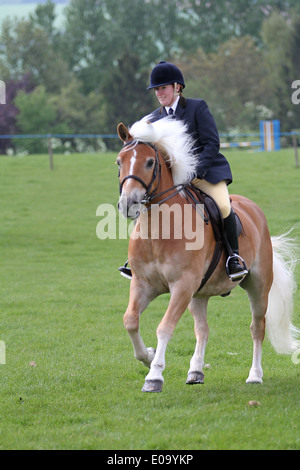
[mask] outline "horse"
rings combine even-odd
[[[242,279],[233,282],[228,276],[225,267],[227,255],[223,252],[216,267],[205,284],[201,283],[211,263],[216,245],[212,225],[205,216],[205,208],[201,212],[186,194],[185,189],[195,171],[196,161],[193,149],[193,141],[184,122],[167,117],[152,123],[145,118],[128,128],[122,122],[118,126],[118,134],[124,145],[118,155],[120,197],[117,207],[124,217],[135,219],[135,224],[129,240],[128,257],[132,272],[129,301],[123,320],[133,346],[135,358],[150,369],[142,389],[143,392],[161,392],[163,388],[166,349],[179,320],[187,308],[193,316],[196,345],[187,376],[186,384],[204,384],[203,370],[205,349],[208,339],[207,305],[210,297],[229,294],[238,285],[248,293],[252,314],[251,331],[253,343],[253,357],[247,383],[262,383],[263,373],[261,363],[263,342],[266,329],[272,345],[278,353],[291,353],[299,347],[299,330],[292,325],[293,297],[295,288],[293,239],[286,234],[271,238],[264,213],[254,202],[240,195],[231,195],[231,204],[241,223],[242,229],[239,239],[240,253],[250,272]],[[169,304],[157,328],[157,348],[146,347],[139,332],[140,316],[153,299],[164,293],[170,293]],[[167,237],[162,236],[162,229],[155,224],[155,233],[151,230],[155,209],[164,206],[171,212],[174,207],[181,209],[183,214],[189,206],[193,214],[184,221],[175,211],[173,221],[180,219],[178,224],[187,223],[194,227],[201,222],[203,237],[194,237],[194,246],[183,230],[178,237],[178,230],[171,226]]]

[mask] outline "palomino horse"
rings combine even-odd
[[[203,369],[205,349],[209,332],[207,321],[207,304],[211,296],[224,295],[238,285],[247,291],[252,311],[251,331],[253,340],[253,362],[246,383],[261,383],[263,375],[261,364],[262,348],[266,325],[270,341],[278,352],[288,353],[299,347],[298,337],[299,332],[291,323],[294,285],[293,268],[291,260],[292,242],[285,236],[270,238],[266,219],[260,208],[253,202],[239,195],[232,195],[232,206],[241,221],[243,229],[239,239],[240,252],[250,272],[243,280],[234,282],[228,277],[225,268],[226,258],[224,252],[216,268],[205,285],[199,290],[200,285],[213,257],[215,242],[211,223],[203,223],[204,240],[194,249],[186,249],[191,240],[183,234],[179,237],[174,227],[170,228],[168,237],[162,237],[162,229],[158,228],[155,235],[150,231],[155,207],[181,208],[183,212],[187,205],[192,208],[188,223],[195,228],[197,209],[185,198],[184,186],[191,178],[194,173],[196,163],[192,150],[193,143],[186,131],[186,127],[181,121],[165,118],[154,123],[144,120],[135,123],[129,130],[121,123],[118,127],[118,133],[124,145],[117,158],[119,167],[120,189],[119,209],[125,217],[137,218],[129,243],[129,261],[132,271],[129,303],[124,316],[124,324],[133,345],[135,358],[150,368],[142,392],[162,392],[166,348],[179,319],[188,307],[194,319],[196,342],[196,348],[191,359],[186,384],[204,383]],[[139,319],[143,311],[154,298],[166,292],[170,293],[169,305],[157,329],[157,349],[146,348],[139,333]]]

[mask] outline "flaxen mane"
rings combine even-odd
[[[129,130],[133,138],[144,142],[148,142],[156,145],[171,168],[173,179],[175,185],[186,183],[192,179],[196,171],[197,160],[193,150],[193,140],[187,132],[187,126],[182,121],[167,117],[152,123],[150,122],[151,116],[150,115],[133,124]]]

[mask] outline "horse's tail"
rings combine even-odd
[[[268,336],[273,347],[278,353],[287,354],[292,352],[300,348],[300,330],[292,324],[293,304],[293,298],[296,288],[296,284],[294,276],[294,271],[297,261],[296,251],[297,246],[295,240],[289,236],[290,232],[285,234],[271,238],[273,250],[273,283],[269,293],[268,306],[266,317],[266,327]]]

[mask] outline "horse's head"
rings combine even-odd
[[[138,217],[140,213],[140,206],[155,189],[154,182],[160,175],[160,166],[157,148],[153,145],[134,139],[125,125],[121,122],[118,126],[118,134],[120,138],[124,143],[123,148],[118,155],[116,163],[119,165],[120,198],[118,204],[118,208],[124,217],[134,219]]]

